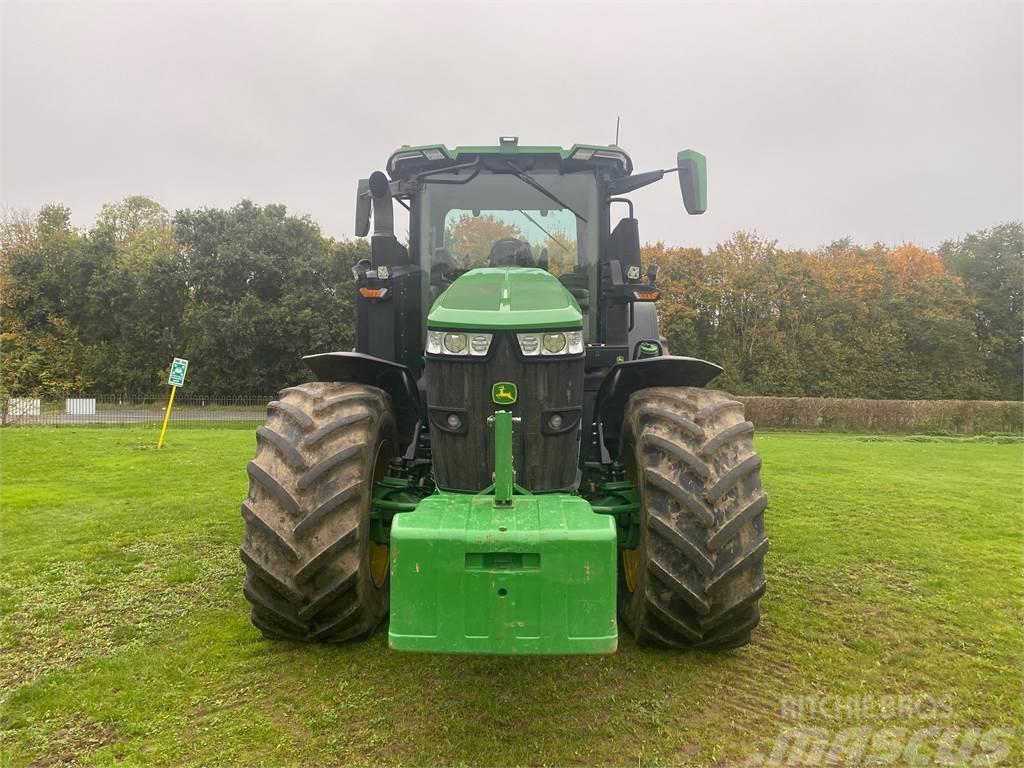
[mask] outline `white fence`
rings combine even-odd
[[[15,397],[0,403],[0,415],[4,426],[52,426],[95,425],[158,427],[164,418],[168,392],[149,395],[99,395],[49,399],[43,398]],[[209,396],[184,392],[180,388],[176,395],[170,421],[181,426],[208,424],[221,424],[225,426],[249,425],[255,427],[266,419],[266,404],[277,397],[270,395],[230,396]]]

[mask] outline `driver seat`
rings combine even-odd
[[[489,256],[489,265],[494,267],[507,266],[519,266],[532,267],[537,265],[533,257],[529,243],[520,239],[511,237],[498,240],[492,245]]]

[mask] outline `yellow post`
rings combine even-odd
[[[159,438],[157,448],[160,449],[164,441],[165,432],[166,432],[173,403],[176,391],[176,386],[172,386],[166,411],[165,416]]]

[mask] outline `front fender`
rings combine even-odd
[[[610,456],[614,457],[618,454],[619,437],[626,404],[631,394],[638,390],[653,387],[704,387],[724,370],[719,365],[696,358],[666,355],[657,357],[639,359],[620,363],[614,366],[599,388],[595,402],[595,419],[601,426],[605,448]]]
[[[396,427],[403,451],[417,439],[417,426],[421,417],[421,408],[418,388],[408,369],[403,365],[366,354],[355,352],[333,352],[305,356],[301,358],[313,372],[319,381],[348,382],[377,387],[385,391],[390,397],[395,410]]]

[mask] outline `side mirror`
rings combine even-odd
[[[358,237],[364,237],[369,233],[371,208],[371,198],[368,179],[360,179],[358,183],[357,192],[355,226],[355,235]]]
[[[659,267],[653,264],[648,267],[646,275],[647,279],[649,285],[655,285],[659,272]]]
[[[677,162],[679,182],[685,208],[688,214],[695,215],[703,214],[707,207],[707,181],[706,160],[705,156],[693,150],[682,150],[677,155]]]

